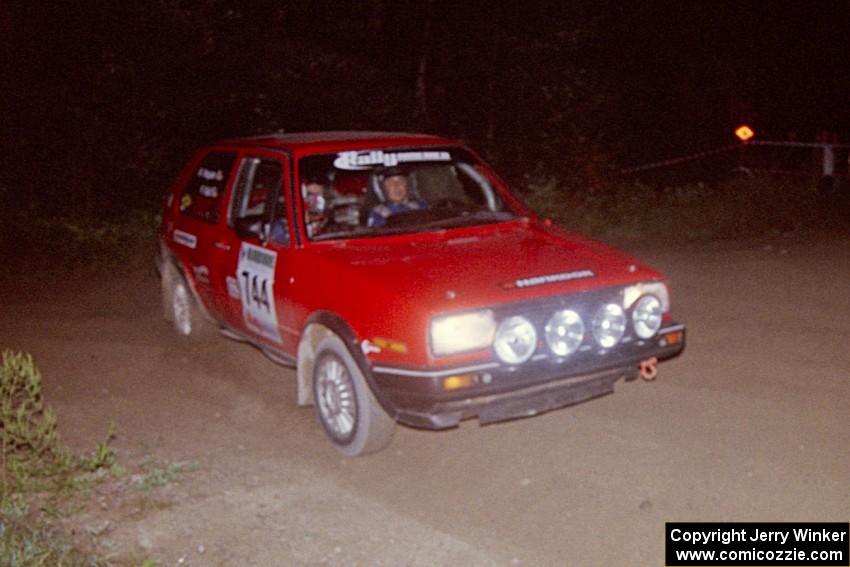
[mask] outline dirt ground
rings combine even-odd
[[[192,465],[184,480],[144,498],[101,502],[98,520],[110,518],[107,534],[123,563],[156,558],[163,566],[434,565],[663,565],[664,521],[849,521],[850,505],[850,233],[832,232],[696,245],[637,245],[629,251],[665,272],[672,282],[674,315],[689,326],[689,345],[682,356],[661,366],[656,382],[619,383],[615,395],[529,419],[482,427],[472,420],[452,431],[430,432],[401,427],[388,450],[366,458],[344,459],[326,442],[311,409],[296,407],[293,371],[276,366],[253,348],[222,338],[200,348],[182,348],[160,314],[157,275],[151,270],[65,285],[31,285],[5,294],[0,311],[0,347],[31,352],[43,373],[47,399],[56,408],[63,438],[73,447],[91,449],[114,422],[120,459],[137,462],[147,453]]]

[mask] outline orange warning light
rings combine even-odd
[[[735,130],[735,134],[740,140],[745,142],[754,136],[754,132],[749,126],[745,125],[741,125]]]

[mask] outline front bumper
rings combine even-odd
[[[685,325],[668,323],[653,339],[623,343],[607,351],[589,349],[576,353],[567,360],[554,359],[542,354],[521,365],[512,367],[493,362],[470,367],[448,369],[436,371],[376,366],[372,370],[375,385],[380,391],[380,397],[389,404],[400,422],[411,426],[428,429],[441,429],[457,426],[461,420],[476,417],[483,424],[536,415],[613,392],[614,384],[621,379],[632,380],[637,377],[639,362],[652,358],[663,360],[679,355],[685,349]],[[476,382],[469,387],[446,391],[444,381],[448,376],[473,376]]]

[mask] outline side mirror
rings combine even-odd
[[[263,215],[249,215],[234,220],[234,228],[237,235],[241,238],[257,238],[261,240],[265,240],[266,232]]]

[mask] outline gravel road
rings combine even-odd
[[[293,371],[275,365],[251,347],[222,338],[201,347],[183,348],[160,316],[157,276],[150,269],[80,283],[32,285],[6,291],[0,313],[0,347],[31,352],[43,373],[47,400],[56,408],[63,438],[74,447],[92,447],[114,422],[120,456],[131,461],[149,453],[192,465],[184,480],[150,497],[101,506],[118,556],[128,563],[147,556],[164,565],[261,566],[288,565],[527,565],[663,565],[664,521],[849,521],[850,510],[850,234],[830,232],[696,245],[635,245],[630,251],[670,276],[674,315],[689,326],[689,345],[682,356],[661,366],[656,382],[619,383],[615,395],[533,418],[483,427],[472,420],[453,430],[435,433],[400,427],[389,449],[359,460],[343,458],[326,442],[311,409],[296,407]]]

